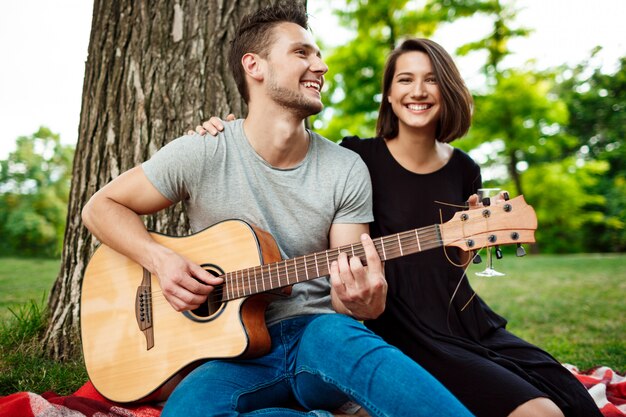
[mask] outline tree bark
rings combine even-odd
[[[241,16],[271,2],[267,0],[121,0],[117,1],[95,0],[83,91],[78,141],[75,155],[61,268],[48,300],[50,318],[44,339],[47,351],[57,359],[69,358],[80,352],[79,337],[80,292],[83,273],[91,255],[98,243],[81,223],[81,209],[93,193],[121,173],[149,158],[158,149],[211,115],[245,114],[245,104],[239,95],[227,64],[227,50]],[[149,229],[170,234],[186,234],[189,225],[181,208],[177,206],[145,219]]]
[[[517,165],[519,161],[515,149],[512,149],[509,153],[508,171],[511,178],[515,187],[515,195],[523,195],[523,189],[521,181],[521,177],[519,172],[517,169]]]

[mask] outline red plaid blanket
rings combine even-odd
[[[40,395],[28,392],[21,392],[0,398],[0,417],[110,417],[158,417],[161,413],[161,407],[156,405],[144,405],[126,408],[107,400],[97,392],[91,383],[88,382],[71,396],[59,396],[52,392],[47,392]]]
[[[564,364],[564,366],[572,372],[585,386],[600,409],[604,417],[622,417],[626,416],[626,377],[618,374],[608,367],[598,367],[587,371],[581,372],[574,365]]]
[[[159,417],[161,412],[161,407],[157,405],[145,405],[125,408],[107,400],[98,393],[90,382],[88,382],[71,396],[59,396],[51,392],[45,393],[40,395],[27,392],[17,393],[0,398],[0,417],[126,417]],[[609,368],[605,367],[600,367],[587,371],[581,372],[574,366],[565,365],[587,388],[605,417],[626,417],[626,377],[621,376]]]

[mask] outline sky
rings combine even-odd
[[[5,159],[14,147],[16,137],[32,135],[42,125],[59,134],[64,143],[75,144],[77,140],[84,72],[91,26],[92,0],[22,0],[5,2],[0,18],[0,159]],[[535,67],[542,68],[555,66],[565,63],[574,65],[588,58],[592,48],[598,44],[604,47],[597,60],[609,72],[615,71],[618,57],[626,56],[626,30],[622,20],[626,13],[626,0],[599,0],[594,2],[579,0],[515,0],[514,4],[520,10],[517,21],[519,25],[535,30],[528,38],[511,42],[510,47],[514,53],[504,64],[511,66],[522,65],[530,59],[536,60]],[[463,43],[482,38],[491,27],[484,19],[470,18],[442,27],[432,38],[451,52]],[[346,37],[346,32],[337,26],[329,12],[329,0],[308,0],[311,27],[316,35],[323,37],[325,43],[332,46]],[[455,59],[470,88],[476,88],[480,81],[478,70],[483,61],[478,55]],[[419,5],[424,1],[412,0],[412,4]],[[501,0],[507,4],[514,0]]]

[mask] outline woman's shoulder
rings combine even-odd
[[[459,148],[455,147],[453,149],[453,155],[452,157],[462,164],[470,166],[478,166],[478,165],[470,155],[466,152]]]
[[[383,141],[382,138],[375,137],[367,138],[361,138],[358,136],[346,136],[341,140],[340,145],[351,150],[360,154],[369,150],[374,149]]]

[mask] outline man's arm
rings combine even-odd
[[[331,264],[331,293],[332,305],[336,312],[350,315],[360,320],[377,318],[384,311],[387,293],[387,283],[385,279],[383,265],[371,239],[367,234],[369,230],[367,224],[332,224],[330,231],[330,244],[331,248],[347,245],[360,241],[364,247],[367,264],[365,268],[358,257],[349,257],[344,253],[340,254],[338,260]]]
[[[215,278],[201,267],[154,241],[141,220],[140,215],[154,213],[173,204],[158,191],[147,178],[142,168],[138,166],[122,174],[93,195],[82,210],[82,218],[85,225],[100,241],[140,264],[159,278],[161,288],[168,302],[178,311],[196,308],[205,301],[214,286],[222,283],[221,278]]]

